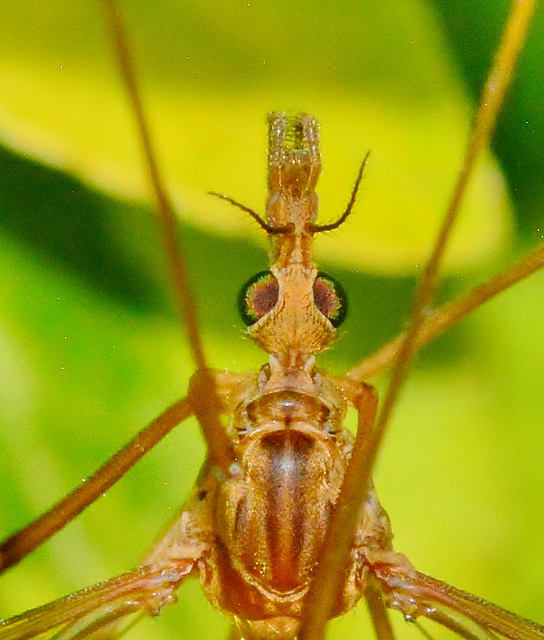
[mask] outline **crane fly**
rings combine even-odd
[[[365,567],[371,566],[374,577],[383,581],[383,584],[388,586],[391,592],[388,595],[387,604],[401,609],[406,617],[416,617],[421,614],[426,615],[435,614],[435,611],[430,611],[429,606],[422,595],[418,592],[421,599],[414,607],[414,610],[410,610],[409,605],[405,602],[402,601],[404,597],[408,597],[415,594],[409,591],[405,591],[402,589],[408,589],[408,586],[393,584],[395,581],[392,577],[391,573],[387,571],[387,567],[392,565],[390,561],[382,558],[379,562],[373,561],[369,566],[364,563],[357,565],[359,571],[364,573]],[[144,581],[151,580],[143,590],[137,592],[141,595],[148,592],[151,584],[153,591],[157,591],[157,586],[163,586],[171,583],[176,583],[181,580],[182,574],[175,574],[175,572],[168,576],[164,581],[162,575],[151,573],[148,576],[144,569],[138,576],[130,578],[134,580],[142,580]],[[433,582],[428,583],[422,578],[418,583],[417,574],[412,574],[411,565],[405,563],[403,559],[398,558],[394,566],[398,569],[406,569],[407,573],[406,580],[413,579],[416,587],[422,590],[423,594],[426,588],[436,595],[437,583]],[[113,589],[122,588],[123,584],[123,579],[118,583],[108,582],[102,587],[97,588],[95,592],[91,591],[87,593],[95,603],[94,606],[99,606],[96,597],[99,592],[105,597],[106,601],[115,602],[115,597],[112,595],[117,592]],[[52,608],[47,609],[43,609],[38,613],[36,618],[31,615],[27,618],[25,618],[26,622],[33,620],[39,619],[38,626],[33,629],[41,630],[46,628],[42,626],[43,620],[50,614],[46,612],[53,613],[55,616],[63,611],[65,612],[68,608],[65,600],[65,604],[52,605]],[[470,608],[471,604],[477,607],[480,605],[469,600],[463,601],[462,596],[457,592],[446,592],[453,599],[448,603],[456,608],[460,608],[464,611],[463,607],[467,607],[467,612]],[[541,629],[537,627],[533,627],[526,623],[520,620],[514,619],[514,625],[518,626],[526,636],[518,636],[521,637],[541,637]],[[145,598],[145,608],[151,612],[158,608],[163,604],[159,595],[157,601],[153,601],[157,596],[156,592],[153,597]],[[197,495],[208,492],[208,487],[203,488],[202,482],[206,483],[209,480],[206,480],[207,476],[205,474],[198,485],[197,483]],[[69,632],[72,633],[74,637],[80,637],[86,627],[77,627],[78,622],[75,627],[71,628]],[[489,622],[489,618],[495,616],[491,612],[493,611],[490,606],[484,604],[484,618],[487,612],[486,622]],[[285,569],[280,572],[283,581],[289,582],[291,578]],[[167,588],[165,595],[166,599],[172,599],[174,596]],[[294,432],[300,434],[294,437],[305,440],[303,434],[295,429]],[[278,229],[269,229],[268,230],[274,236],[278,235]],[[94,622],[94,617],[91,622],[87,621],[82,623],[83,625],[88,624],[93,628]],[[283,363],[284,366],[296,367],[296,363],[290,362],[290,364]],[[295,145],[297,151],[305,152],[305,147],[301,148]],[[461,630],[458,628],[450,620],[449,623],[455,630]],[[506,633],[505,627],[499,627],[498,632]],[[314,232],[322,231],[325,229],[317,226],[314,230]],[[10,627],[6,625],[5,630],[6,633],[10,633]],[[285,126],[289,132],[292,125],[286,124]],[[71,599],[71,602],[78,602],[78,598],[76,597]],[[346,395],[350,393],[343,387],[341,387]],[[386,534],[384,540],[389,541],[389,534]],[[300,390],[295,386],[295,392],[300,394]],[[251,633],[251,627],[246,629],[246,633]],[[304,130],[304,125],[300,123],[299,128]],[[220,461],[216,460],[216,465],[221,466]],[[446,621],[446,623],[449,619],[443,617],[442,622]],[[387,543],[385,551],[390,552]],[[283,229],[282,233],[287,234],[287,229]],[[234,612],[242,618],[239,611]],[[399,593],[395,592],[395,588],[399,588]],[[419,610],[418,606],[423,607],[423,611]],[[300,396],[296,396],[296,400],[300,400]],[[366,552],[362,554],[367,556],[370,554]],[[100,612],[98,620],[102,620]],[[500,618],[502,614],[498,613],[496,615]],[[261,629],[260,634],[266,635]],[[266,339],[266,337],[259,339],[262,341]],[[290,629],[287,633],[292,633],[292,629]],[[85,594],[82,594],[82,598],[85,599]],[[308,119],[303,122],[309,123]],[[224,607],[224,600],[220,600],[223,604]],[[79,614],[83,612],[78,609]],[[153,582],[153,580],[158,580],[158,582]],[[59,623],[56,621],[54,626]],[[378,509],[378,515],[381,513]],[[134,603],[131,601],[130,606]],[[7,638],[12,636],[6,635]],[[332,428],[332,432],[336,429]],[[227,469],[223,469],[224,473]],[[362,592],[358,594],[362,596]],[[384,524],[385,530],[387,528]],[[362,586],[361,589],[365,590]],[[278,355],[276,352],[276,358]],[[203,500],[205,498],[199,498]],[[18,637],[17,635],[12,637]],[[242,383],[244,382],[242,378]]]

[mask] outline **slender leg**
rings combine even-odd
[[[544,245],[540,245],[521,260],[495,276],[487,282],[475,288],[467,294],[438,308],[427,314],[416,336],[416,349],[418,350],[444,333],[470,313],[486,302],[516,283],[524,279],[544,266]],[[360,382],[374,379],[378,375],[391,368],[401,345],[405,337],[405,333],[401,333],[396,337],[347,373],[349,379]]]
[[[473,130],[467,145],[463,161],[436,245],[417,291],[408,332],[412,334],[413,341],[402,334],[349,372],[347,376],[353,380],[363,381],[371,379],[379,373],[391,367],[397,360],[397,354],[403,354],[398,360],[403,361],[405,352],[419,348],[442,333],[473,309],[517,281],[544,265],[544,247],[540,247],[518,264],[497,276],[486,285],[479,287],[464,298],[444,306],[425,319],[423,315],[426,307],[432,304],[436,282],[446,243],[479,154],[489,140],[508,88],[514,75],[514,69],[520,52],[524,45],[537,0],[518,0],[513,3],[502,41],[482,94]],[[396,392],[395,385],[391,385],[394,395]],[[387,396],[385,406],[389,404]]]
[[[134,439],[108,461],[93,475],[51,509],[26,527],[5,540],[0,546],[0,572],[14,565],[29,553],[60,530],[113,485],[138,461],[176,426],[194,413],[188,400],[183,399],[171,406],[137,435]]]
[[[369,612],[374,628],[376,634],[377,640],[395,640],[395,636],[390,622],[379,583],[371,576],[366,592],[366,599]]]
[[[0,621],[0,640],[21,640],[38,636],[48,631],[56,630],[55,637],[63,640],[85,637],[119,621],[132,614],[142,612],[157,616],[164,605],[176,602],[176,593],[181,583],[193,570],[194,558],[171,561],[162,565],[154,565],[142,566],[133,571],[83,590],[4,622]]]
[[[206,403],[198,403],[197,411],[203,434],[209,450],[209,455],[226,476],[232,462],[231,447],[225,437],[220,420],[220,415],[216,408],[220,404],[213,376],[208,374],[208,366],[204,351],[190,279],[184,251],[177,233],[177,224],[173,205],[163,180],[138,84],[136,80],[135,66],[129,46],[122,13],[114,0],[102,0],[102,4],[113,45],[121,76],[137,129],[145,166],[148,171],[150,186],[155,199],[159,223],[162,234],[165,253],[171,278],[181,326],[184,327],[193,359],[200,376],[204,381]],[[197,400],[199,395],[196,391],[193,395]]]
[[[359,519],[360,507],[362,503],[361,496],[366,493],[366,488],[360,482],[361,471],[365,466],[365,460],[373,424],[377,409],[377,391],[369,385],[358,385],[359,390],[354,402],[359,414],[357,434],[351,458],[345,476],[339,500],[335,507],[323,547],[321,560],[318,566],[306,601],[304,613],[297,640],[320,640],[324,637],[325,629],[336,599],[341,589],[347,560],[350,556],[354,535]]]
[[[427,617],[453,630],[469,640],[476,636],[468,624],[471,620],[484,634],[495,633],[511,640],[544,640],[544,627],[523,618],[485,600],[417,571],[406,571],[403,567],[390,564],[372,566],[372,571],[380,582],[389,606],[401,611],[406,619],[416,620],[420,616]]]

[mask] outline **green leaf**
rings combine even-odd
[[[323,127],[324,174],[320,188],[323,220],[334,220],[346,206],[358,166],[369,147],[372,153],[357,212],[338,240],[325,237],[317,249],[338,263],[380,270],[414,272],[415,265],[424,261],[453,184],[471,120],[470,104],[436,21],[423,2],[402,3],[350,2],[334,9],[314,3],[177,2],[170,0],[150,3],[139,0],[125,6],[137,67],[165,174],[182,216],[208,228],[255,236],[255,231],[245,218],[206,195],[208,190],[223,191],[259,211],[264,201],[265,114],[271,109],[309,111],[317,116]],[[132,197],[146,197],[147,187],[142,175],[141,160],[126,102],[109,50],[104,25],[95,3],[56,2],[55,9],[34,0],[26,0],[5,6],[0,25],[4,37],[0,61],[0,129],[10,143],[105,188]],[[466,211],[448,258],[458,269],[501,249],[509,235],[510,219],[502,176],[488,154],[483,161],[467,198]]]

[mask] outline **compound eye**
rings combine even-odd
[[[313,286],[314,301],[318,309],[331,323],[335,328],[341,325],[345,319],[347,314],[347,296],[342,286],[338,281],[327,274],[319,272],[316,277]]]
[[[239,310],[244,323],[249,326],[255,323],[272,310],[278,301],[279,291],[279,285],[277,280],[273,274],[269,271],[263,271],[252,277],[244,286],[241,290],[238,299]]]

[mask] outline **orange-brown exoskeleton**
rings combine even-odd
[[[345,294],[337,280],[317,270],[313,256],[314,235],[340,227],[351,213],[367,159],[362,164],[348,207],[335,223],[319,224],[316,188],[321,168],[318,122],[310,115],[269,114],[268,194],[265,218],[226,196],[220,196],[248,212],[268,235],[270,243],[270,269],[250,279],[241,295],[240,306],[249,337],[268,354],[268,360],[258,371],[239,374],[209,369],[201,344],[183,263],[175,248],[172,211],[157,171],[119,18],[112,2],[106,2],[127,87],[138,120],[155,191],[180,311],[186,324],[197,370],[191,381],[187,398],[173,405],[89,481],[36,523],[8,539],[0,549],[1,567],[8,568],[61,527],[114,482],[175,425],[193,413],[200,422],[208,448],[207,457],[188,502],[144,561],[135,570],[0,623],[0,640],[43,636],[63,638],[116,637],[134,613],[156,614],[176,600],[179,587],[190,575],[197,576],[207,598],[233,621],[233,636],[254,640],[323,638],[325,622],[350,610],[362,597],[367,599],[378,640],[387,640],[394,635],[385,609],[397,609],[408,621],[428,617],[468,639],[498,635],[513,639],[535,640],[544,638],[544,628],[417,571],[408,559],[393,548],[390,520],[378,500],[371,476],[390,413],[414,352],[481,302],[543,265],[542,249],[465,298],[429,313],[443,250],[473,163],[494,122],[524,30],[529,14],[514,10],[504,47],[514,52],[498,58],[465,159],[465,164],[442,232],[419,289],[407,330],[380,353],[342,376],[333,377],[316,366],[316,356],[330,346],[346,312]],[[377,391],[365,382],[368,376],[393,366],[392,382],[377,419]],[[357,412],[358,423],[355,437],[343,424],[349,407]]]

